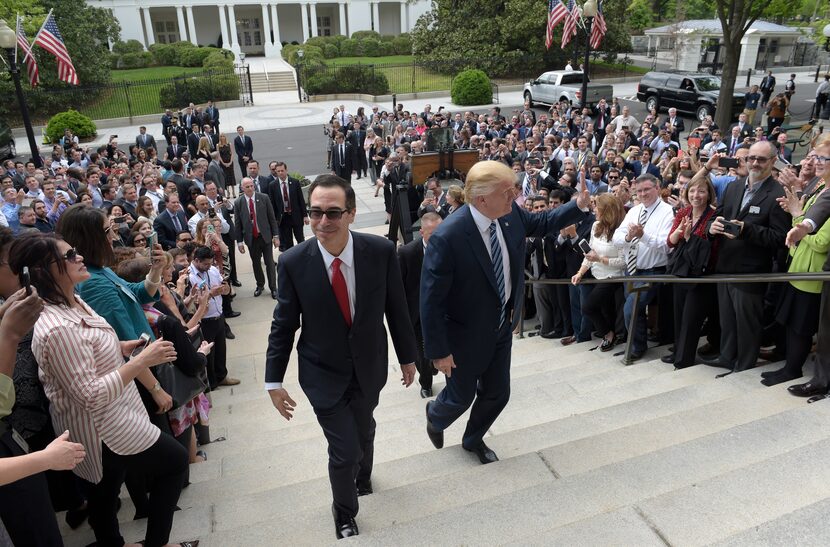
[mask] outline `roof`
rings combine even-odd
[[[719,19],[712,19],[710,20],[690,20],[645,30],[645,34],[668,34],[680,31],[690,32],[693,31],[700,31],[713,34],[722,34],[722,27]],[[801,35],[799,29],[765,21],[756,20],[751,26],[749,30],[751,31],[775,34],[784,34]]]

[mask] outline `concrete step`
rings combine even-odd
[[[692,493],[701,482],[817,443],[826,449],[830,444],[826,439],[830,436],[830,405],[803,405],[797,408],[713,434],[558,480],[551,484],[533,487],[443,512],[361,537],[361,543],[373,545],[422,545],[439,529],[441,538],[463,538],[464,543],[503,543],[523,537],[533,537],[549,530],[682,489],[684,493]],[[650,507],[666,519],[679,538],[669,544],[701,544],[692,540],[701,526],[690,525],[690,511],[679,511],[676,503],[669,503],[671,493],[663,503],[654,502]],[[713,496],[729,497],[734,488],[711,491],[697,498],[707,520],[714,512],[730,519],[726,506],[711,511],[707,505]],[[783,485],[770,485],[755,474],[751,493],[759,500],[777,496]],[[826,481],[818,481],[811,489],[827,493]],[[640,504],[651,522],[657,522],[644,505]],[[731,499],[734,508],[740,505],[737,499]],[[819,455],[815,452],[813,462],[818,461]],[[802,467],[810,467],[806,462],[799,462]],[[820,476],[830,475],[830,471],[824,471]]]
[[[285,71],[287,72],[263,73],[250,73],[250,80],[253,91],[258,92],[266,92],[281,91],[296,90],[296,81],[293,72]]]
[[[745,545],[779,545],[822,546],[830,545],[830,528],[824,525],[830,510],[830,497],[798,509],[723,539],[711,545],[721,547],[737,547]]]

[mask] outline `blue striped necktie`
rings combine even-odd
[[[505,318],[505,283],[503,267],[503,261],[501,249],[498,239],[496,222],[492,221],[490,225],[490,246],[491,256],[498,293],[501,305],[499,328],[503,325]]]

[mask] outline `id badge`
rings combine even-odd
[[[748,211],[749,214],[760,214],[760,207],[758,206],[750,206],[749,210]]]
[[[22,449],[24,453],[29,454],[29,448],[28,444],[25,440],[16,430],[12,429],[11,434],[12,438],[18,446]]]

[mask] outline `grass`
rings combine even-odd
[[[203,72],[205,69],[201,67],[187,67],[165,66],[152,67],[137,69],[111,70],[111,82],[135,82],[148,80],[169,79],[179,76]]]
[[[410,64],[414,62],[414,56],[410,55],[394,55],[396,56],[373,57],[341,57],[326,60],[326,64],[330,66],[339,66],[359,64]]]

